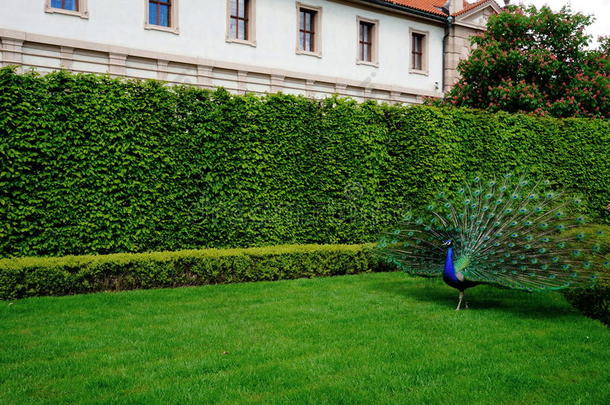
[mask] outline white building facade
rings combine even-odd
[[[385,102],[418,103],[425,97],[437,97],[456,80],[455,65],[469,52],[468,36],[482,30],[488,16],[500,10],[494,0],[486,0],[471,4],[458,0],[460,8],[448,1],[421,0],[45,0],[0,0],[0,66],[15,65],[22,71],[34,69],[42,73],[62,69],[78,72],[110,74],[117,77],[153,79],[212,88],[222,86],[235,93],[253,92],[259,94],[279,91],[313,97],[324,97],[334,94],[362,100],[371,99]]]

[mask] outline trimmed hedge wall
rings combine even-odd
[[[430,107],[399,107],[332,98],[322,101],[280,94],[263,97],[229,95],[224,89],[212,92],[191,87],[168,87],[156,82],[120,81],[106,77],[59,72],[40,77],[32,74],[18,75],[6,67],[0,74],[0,257],[157,251],[212,247],[242,247],[289,243],[358,243],[374,241],[381,230],[404,214],[406,207],[423,204],[439,190],[454,188],[475,174],[487,176],[525,168],[583,194],[590,215],[597,221],[610,223],[610,216],[604,208],[610,201],[610,124],[609,120],[557,119]]]
[[[389,270],[374,250],[372,244],[359,245],[294,245],[241,249],[212,249],[146,253],[55,257],[39,258],[33,257],[6,259],[0,259],[0,299],[14,299],[32,296],[51,295],[61,295],[101,291],[186,286],[253,281],[290,279],[320,276],[330,276]]]

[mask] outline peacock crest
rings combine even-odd
[[[383,234],[378,246],[389,261],[408,273],[429,277],[442,276],[447,283],[463,292],[465,288],[481,283],[531,291],[554,290],[573,287],[585,287],[595,284],[603,275],[604,268],[610,268],[610,264],[601,253],[602,248],[596,235],[584,228],[583,200],[556,189],[548,180],[529,181],[526,177],[508,174],[499,179],[485,180],[476,177],[462,188],[452,193],[438,193],[435,202],[422,209],[409,212],[397,227]]]

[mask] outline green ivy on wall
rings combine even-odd
[[[121,81],[102,76],[53,73],[42,77],[31,74],[18,75],[8,67],[0,70],[0,256],[53,255],[151,251],[214,247],[241,247],[293,243],[356,243],[374,241],[381,230],[399,218],[409,206],[424,204],[439,190],[453,188],[474,174],[488,176],[525,168],[584,195],[590,215],[596,222],[610,222],[605,206],[610,202],[610,124],[609,120],[557,119],[430,107],[402,107],[332,98],[321,101],[277,93],[263,97],[231,95],[224,90],[211,91],[188,87],[169,87],[153,81]]]

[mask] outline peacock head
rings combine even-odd
[[[452,247],[453,243],[453,241],[451,240],[447,240],[443,242],[443,246],[445,246],[449,248],[450,247]]]

